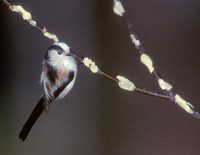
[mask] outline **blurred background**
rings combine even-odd
[[[55,102],[52,106],[49,113],[44,113],[36,123],[26,141],[22,143],[18,138],[18,134],[41,95],[41,88],[39,84],[42,62],[43,57],[51,42],[42,36],[39,32],[22,20],[18,14],[11,13],[1,1],[0,6],[0,125],[0,155],[53,155],[57,154],[84,155],[134,155],[200,155],[200,123],[176,105],[168,101],[136,93],[132,93],[121,90],[117,85],[99,76],[91,74],[84,66],[80,67],[75,85],[71,92],[64,100]],[[56,1],[42,0],[13,0],[12,3],[21,5],[32,13],[33,18],[41,24],[46,26],[50,32],[57,34],[60,40],[66,42],[75,51],[81,55],[90,57],[97,63],[102,70],[113,75],[123,75],[134,81],[137,86],[159,92],[159,88],[153,78],[139,61],[139,56],[129,39],[129,35],[122,20],[112,12],[113,0],[60,0]],[[166,81],[170,82],[178,93],[200,110],[200,51],[200,0],[153,0],[124,0],[123,4],[137,33],[149,54],[154,61],[156,67]]]

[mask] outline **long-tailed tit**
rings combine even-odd
[[[23,141],[25,140],[34,124],[44,110],[48,111],[50,103],[51,103],[56,99],[60,99],[66,96],[73,86],[76,78],[77,72],[77,64],[75,59],[72,55],[71,57],[69,46],[62,42],[57,42],[50,46],[44,57],[43,66],[41,76],[41,84],[43,88],[43,94],[41,98],[37,104],[26,122],[23,127],[19,135],[19,138]]]

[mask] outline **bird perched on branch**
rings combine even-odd
[[[51,103],[55,100],[64,98],[69,92],[72,88],[74,84],[76,78],[77,72],[77,64],[75,59],[70,53],[70,49],[68,45],[62,42],[57,42],[50,46],[45,55],[43,62],[43,66],[41,76],[41,85],[43,89],[43,94],[39,101],[32,112],[28,119],[24,125],[19,135],[19,138],[23,141],[26,139],[31,129],[43,111],[48,111]]]

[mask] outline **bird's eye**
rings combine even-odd
[[[60,56],[62,53],[60,50],[56,52],[59,54]]]

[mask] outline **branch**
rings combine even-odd
[[[194,117],[199,118],[200,118],[199,113],[195,112],[193,106],[184,100],[178,95],[172,92],[172,86],[168,83],[162,79],[160,77],[153,66],[153,63],[150,57],[146,54],[145,53],[144,49],[135,33],[133,33],[133,30],[132,25],[129,21],[128,17],[126,16],[125,11],[119,0],[114,0],[114,12],[123,18],[124,21],[129,31],[132,42],[136,47],[136,48],[141,55],[141,62],[149,69],[150,73],[154,74],[158,82],[161,89],[164,90],[165,94],[161,94],[146,90],[147,89],[136,87],[134,83],[128,79],[122,76],[118,75],[116,77],[112,76],[107,73],[104,72],[95,64],[96,63],[87,57],[80,56],[76,53],[71,50],[70,49],[72,56],[73,56],[85,66],[90,69],[91,72],[95,74],[95,73],[100,75],[105,78],[112,81],[113,82],[117,83],[119,87],[125,90],[130,91],[135,91],[142,94],[169,100],[177,103],[178,104],[185,110],[189,113],[194,115]],[[25,10],[22,6],[18,5],[14,5],[10,3],[6,0],[2,0],[5,5],[13,12],[19,13],[25,21],[26,21],[40,32],[48,39],[52,40],[54,42],[58,42],[59,40],[57,36],[55,34],[48,32],[46,27],[44,26],[39,25],[37,22],[32,19],[32,17],[31,13]]]
[[[188,113],[192,115],[196,118],[199,119],[200,119],[200,113],[194,110],[196,109],[187,101],[183,99],[180,95],[175,93],[171,84],[170,84],[161,78],[160,74],[157,71],[153,65],[153,62],[149,55],[147,55],[143,45],[136,34],[132,24],[131,23],[123,6],[120,0],[113,0],[114,5],[113,8],[114,13],[116,14],[122,18],[126,26],[129,33],[130,39],[132,43],[133,44],[140,55],[140,59],[141,63],[145,65],[149,71],[149,73],[153,75],[163,93],[170,98],[171,101],[177,104],[184,110]]]

